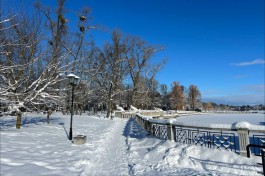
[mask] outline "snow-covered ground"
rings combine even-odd
[[[191,175],[253,175],[261,175],[256,172],[263,169],[255,164],[261,161],[260,157],[254,157],[248,158],[240,156],[232,152],[216,150],[195,146],[181,144],[169,141],[165,141],[146,135],[142,128],[132,119],[117,119],[111,120],[97,117],[85,116],[74,116],[73,125],[73,131],[74,135],[83,134],[87,136],[87,142],[83,145],[77,145],[73,144],[68,140],[67,136],[69,128],[70,117],[59,114],[52,114],[50,125],[45,123],[46,116],[37,114],[28,114],[23,116],[22,128],[19,130],[15,128],[15,117],[0,117],[1,137],[1,146],[0,175],[7,176],[42,176],[40,175],[65,176],[90,176],[97,175],[101,176],[133,175],[178,175],[182,176]]]

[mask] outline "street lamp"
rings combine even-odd
[[[73,113],[74,113],[73,109],[74,93],[74,88],[79,82],[80,77],[79,79],[79,77],[71,73],[72,74],[70,74],[67,76],[70,84],[72,87],[72,99],[71,110],[71,114],[70,127],[69,136],[69,140],[72,140],[72,129]]]
[[[110,102],[110,116],[112,120],[113,118],[113,99],[111,97]]]

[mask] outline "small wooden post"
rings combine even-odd
[[[21,117],[22,115],[21,111],[18,110],[17,112],[17,116],[16,127],[18,129],[20,129],[21,125]]]
[[[47,112],[47,122],[49,125],[50,121],[50,115],[52,114],[52,110],[50,108]]]

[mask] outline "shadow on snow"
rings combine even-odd
[[[147,134],[143,128],[132,118],[130,118],[127,123],[124,129],[123,134],[126,137],[134,138],[138,139],[142,139],[146,137]]]
[[[25,127],[31,124],[38,125],[42,124],[47,122],[47,118],[45,117],[32,117],[22,116],[21,120],[21,124],[22,128],[23,126]],[[17,118],[16,116],[7,116],[9,117],[1,118],[0,119],[0,126],[1,130],[2,130],[16,126],[16,122]],[[58,123],[61,121],[57,118],[50,117],[50,123]]]
[[[69,139],[68,131],[66,129],[64,125],[66,124],[62,122],[57,123],[62,126],[66,134],[67,139]]]

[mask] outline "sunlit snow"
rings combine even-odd
[[[0,117],[1,135],[1,168],[0,175],[7,176],[39,176],[43,175],[66,176],[90,176],[97,175],[101,176],[133,175],[178,175],[182,176],[191,175],[262,175],[257,173],[263,169],[255,163],[261,162],[260,157],[255,157],[247,158],[231,152],[211,149],[196,146],[180,144],[170,141],[166,141],[150,136],[146,135],[145,131],[132,119],[106,119],[100,116],[75,115],[73,122],[73,132],[74,136],[81,134],[87,136],[87,142],[83,145],[75,145],[68,140],[68,133],[69,129],[70,115],[64,116],[58,113],[52,114],[50,124],[46,124],[46,115],[40,114],[24,114],[22,120],[22,126],[19,130],[15,128],[15,117],[8,116]]]

